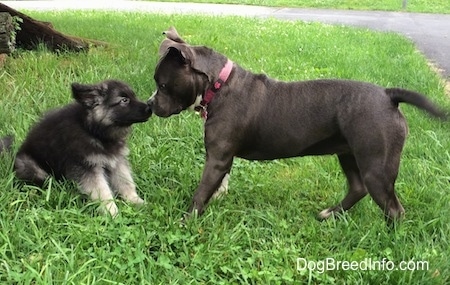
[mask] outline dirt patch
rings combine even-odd
[[[7,54],[0,54],[0,68],[1,68],[3,67],[5,63],[7,58]]]
[[[445,92],[448,97],[450,97],[450,81],[442,79],[446,82],[444,82],[445,84]]]
[[[428,64],[433,71],[440,76],[443,85],[444,87],[445,93],[450,99],[450,77],[449,79],[445,79],[443,76],[444,73],[442,69],[438,67],[433,63],[432,62],[428,62]]]

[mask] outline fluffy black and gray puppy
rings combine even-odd
[[[37,185],[42,186],[47,178],[51,175],[58,179],[64,178],[75,181],[79,186],[81,192],[87,195],[93,200],[98,200],[102,202],[102,209],[114,217],[118,214],[118,209],[113,199],[116,193],[126,201],[136,204],[144,203],[137,193],[128,161],[126,157],[129,151],[126,142],[126,138],[130,131],[132,124],[147,121],[151,115],[151,111],[145,102],[139,101],[130,87],[125,83],[114,80],[107,80],[94,85],[72,84],[72,91],[75,102],[62,108],[51,111],[39,122],[32,128],[18,152],[15,161],[15,173],[18,178]]]

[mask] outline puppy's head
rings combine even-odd
[[[151,110],[147,104],[137,99],[135,94],[131,88],[125,83],[117,80],[108,80],[95,84],[86,84],[72,83],[72,94],[74,98],[87,112],[89,120],[93,123],[105,125],[129,126],[135,123],[147,121],[151,114]]]
[[[215,75],[221,68],[227,59],[205,46],[192,46],[186,43],[178,34],[174,27],[163,33],[167,36],[161,43],[159,51],[161,57],[156,67],[154,77],[157,86],[157,90],[153,95],[148,102],[155,114],[161,117],[168,117],[191,107],[199,101],[198,98],[202,96]]]

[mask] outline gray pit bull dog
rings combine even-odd
[[[201,110],[205,119],[205,132],[206,162],[200,184],[195,193],[188,213],[202,214],[209,200],[221,184],[227,184],[234,156],[250,160],[268,160],[310,155],[323,155],[336,154],[348,182],[349,192],[340,203],[320,212],[319,217],[324,219],[332,215],[349,209],[368,193],[384,212],[388,220],[395,220],[403,214],[404,210],[395,193],[394,186],[398,173],[401,153],[407,134],[407,123],[398,108],[400,102],[411,104],[441,119],[447,116],[422,94],[398,88],[385,88],[368,83],[345,80],[319,80],[292,82],[283,82],[272,79],[262,74],[254,74],[244,69],[221,54],[205,46],[191,46],[182,39],[174,28],[169,28],[160,47],[160,60],[156,67],[154,77],[158,88],[148,102],[155,114],[161,117],[168,117],[187,109]]]

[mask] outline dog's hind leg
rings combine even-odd
[[[88,173],[86,173],[80,177],[73,179],[79,184],[81,192],[89,196],[91,200],[95,201],[99,201],[103,204],[100,207],[100,211],[109,213],[114,219],[118,214],[118,208],[114,201],[113,193],[109,187],[105,172],[102,167],[98,167],[93,169]]]
[[[404,214],[404,209],[395,193],[394,184],[397,176],[398,168],[398,162],[392,160],[390,164],[397,164],[397,168],[387,163],[383,164],[373,164],[371,168],[362,172],[363,181],[366,186],[368,191],[373,199],[384,212],[387,219],[391,221],[398,219]]]
[[[364,185],[354,156],[350,154],[346,154],[342,155],[339,155],[338,158],[341,166],[347,179],[349,188],[347,194],[343,200],[337,205],[333,207],[328,208],[319,213],[319,219],[325,219],[329,217],[334,213],[339,213],[345,211],[349,209],[360,200],[367,194],[367,190]]]
[[[128,162],[125,158],[118,161],[118,162],[115,168],[111,169],[110,178],[111,187],[121,196],[123,200],[137,205],[143,204],[145,203],[143,199],[139,197],[138,192],[137,194],[135,183],[134,183],[130,167]]]
[[[28,155],[24,153],[19,153],[16,157],[14,164],[14,168],[16,177],[24,181],[32,183],[40,187],[44,185],[45,181],[50,175],[46,171],[42,169],[34,159]]]
[[[374,112],[377,108],[368,108],[364,109],[364,116],[359,116],[346,121],[341,122],[341,130],[349,145],[359,171],[360,177],[366,189],[372,198],[383,211],[388,220],[395,220],[401,217],[404,212],[404,210],[395,193],[394,186],[398,174],[401,154],[407,133],[407,125],[401,113],[397,110],[392,110],[391,106],[382,106],[384,113]]]
[[[400,163],[400,158],[404,140],[404,136],[396,136],[395,140],[384,142],[378,142],[378,146],[372,145],[371,147],[366,146],[367,151],[359,152],[359,159],[357,158],[359,169],[365,186],[370,195],[380,208],[384,211],[386,217],[390,222],[399,218],[404,214],[404,209],[397,197],[395,193],[395,189],[394,185],[397,177]]]

